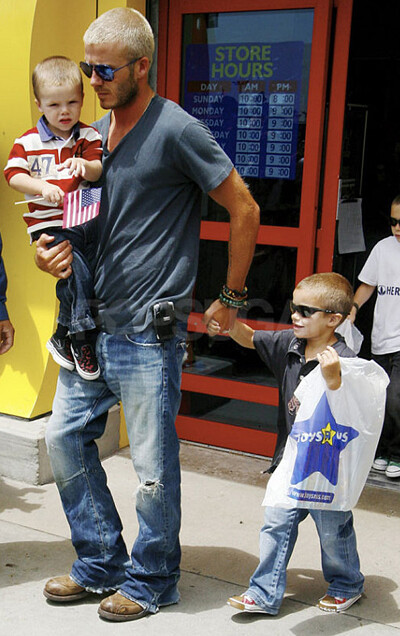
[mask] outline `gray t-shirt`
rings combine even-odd
[[[217,143],[208,128],[187,113],[177,104],[156,95],[139,121],[110,154],[107,150],[106,143],[110,121],[110,113],[93,124],[102,134],[104,147],[101,210],[98,219],[98,242],[94,281],[101,329],[116,334],[140,332],[151,322],[151,305],[160,300],[173,300],[180,318],[183,306],[188,307],[197,271],[199,241],[201,196],[221,184],[231,172],[233,164]]]

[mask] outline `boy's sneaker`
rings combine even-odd
[[[400,477],[400,459],[395,459],[397,460],[391,460],[388,465],[385,471],[385,473],[386,477],[391,478],[395,478]]]
[[[373,463],[372,466],[373,469],[379,472],[385,472],[388,466],[389,462],[388,457],[379,456],[375,458]]]
[[[350,598],[346,598],[334,597],[327,594],[319,600],[317,606],[322,610],[328,612],[342,612],[346,610],[361,598],[361,594],[357,594],[356,596]]]
[[[243,594],[239,596],[233,596],[228,599],[227,604],[233,607],[242,611],[246,612],[263,613],[268,614],[270,613],[257,605],[255,601],[248,596]]]
[[[71,349],[71,343],[69,337],[67,336],[64,338],[58,338],[55,334],[46,342],[46,347],[50,353],[57,364],[70,371],[75,370],[75,364]]]
[[[83,342],[85,343],[73,345],[71,349],[77,372],[84,380],[96,380],[100,375],[100,370],[93,346],[87,342]]]

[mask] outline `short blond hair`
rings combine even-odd
[[[353,305],[354,293],[350,282],[343,276],[337,273],[330,272],[318,273],[309,276],[300,281],[296,287],[296,289],[302,290],[306,289],[312,291],[318,298],[322,309],[326,309],[343,315],[343,320],[350,312]]]
[[[119,44],[125,49],[127,57],[133,59],[147,57],[151,64],[154,53],[154,36],[150,25],[146,18],[138,11],[134,9],[123,7],[118,7],[110,10],[101,15],[90,24],[83,37],[85,45],[94,45],[110,43],[115,44]]]
[[[81,73],[77,64],[68,58],[63,56],[53,56],[45,59],[36,65],[32,75],[32,84],[35,97],[40,100],[40,90],[47,86],[57,87],[66,85],[71,87],[80,86],[83,95],[83,85]]]

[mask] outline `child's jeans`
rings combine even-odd
[[[373,355],[372,357],[386,372],[389,376],[390,382],[387,388],[387,393],[385,417],[383,428],[376,454],[378,456],[386,457],[395,461],[400,461],[400,363],[400,350],[389,354],[381,355]]]
[[[323,576],[329,585],[327,593],[332,596],[347,598],[360,594],[363,590],[364,577],[361,573],[354,529],[352,512],[278,508],[266,507],[264,524],[260,534],[260,563],[251,578],[249,587],[246,594],[270,614],[277,614],[282,602],[286,586],[286,569],[298,535],[298,525],[309,513],[315,522],[320,540]]]
[[[32,233],[32,240],[36,241],[43,232],[54,237],[54,241],[47,246],[51,247],[65,240],[69,240],[73,248],[72,274],[66,279],[59,279],[56,286],[56,293],[60,303],[58,323],[68,328],[70,333],[77,333],[95,329],[96,326],[92,314],[92,309],[94,301],[93,276],[89,252],[90,247],[88,227],[90,223],[81,225],[67,229],[52,227]]]

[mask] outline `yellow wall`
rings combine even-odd
[[[34,248],[30,247],[25,225],[22,219],[22,206],[15,206],[14,202],[24,197],[7,186],[5,179],[0,178],[0,229],[3,240],[3,254],[8,277],[8,310],[16,331],[15,345],[10,352],[0,357],[0,412],[26,418],[33,418],[51,410],[58,368],[46,350],[45,344],[53,331],[56,313],[55,280],[38,270],[33,263]],[[3,61],[1,103],[0,163],[3,169],[15,138],[36,123],[40,115],[34,102],[30,80],[32,71],[37,62],[49,55],[63,54],[78,62],[83,58],[82,36],[88,25],[96,16],[96,0],[16,0],[0,0],[0,57]],[[99,117],[104,111],[97,107],[93,91],[86,81],[82,120],[89,123]],[[145,12],[145,1],[98,0],[98,14],[116,6],[129,6]]]

